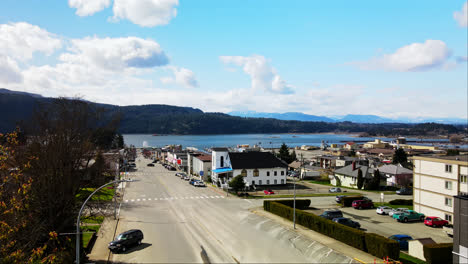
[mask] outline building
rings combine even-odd
[[[389,146],[389,143],[381,141],[380,139],[374,139],[376,140],[372,142],[368,142],[363,145],[363,148],[371,148],[369,149],[377,148],[381,148],[381,149],[385,148]]]
[[[454,204],[453,239],[453,263],[463,263],[468,264],[468,195],[454,196]]]
[[[347,142],[344,146],[344,148],[350,150],[354,150],[358,148],[358,145],[354,142]]]
[[[370,181],[373,177],[374,173],[374,169],[367,166],[356,164],[358,163],[354,162],[352,164],[339,169],[335,170],[335,174],[331,178],[330,183],[335,186],[342,186],[354,188],[357,188],[357,181],[358,171],[361,170],[364,181],[363,186],[365,185],[366,181]],[[381,185],[385,185],[385,180],[383,177],[381,180]]]
[[[271,152],[229,152],[227,148],[212,148],[212,181],[220,187],[226,187],[229,181],[234,177],[238,175],[242,175],[246,184],[246,187],[250,187],[266,185],[275,185],[286,184],[286,178],[288,165],[274,156]]]
[[[398,165],[390,164],[388,165],[384,165],[378,168],[381,175],[386,177],[386,185],[389,186],[401,187],[405,187],[409,186],[413,179],[413,171],[403,167],[399,164]]]
[[[414,210],[429,216],[437,216],[453,223],[454,207],[454,196],[468,194],[468,186],[467,182],[468,172],[468,156],[412,156],[414,168],[413,169],[413,184],[414,188],[413,195]]]
[[[213,156],[206,154],[202,155],[199,155],[193,156],[192,162],[193,168],[192,166],[193,170],[192,174],[199,177],[203,180],[206,181],[211,175],[212,161],[211,163],[212,157]]]

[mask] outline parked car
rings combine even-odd
[[[374,208],[374,205],[372,201],[370,200],[356,200],[352,202],[352,207],[355,209]]]
[[[174,171],[176,171],[176,168],[171,166],[169,169],[169,170]]]
[[[268,190],[264,190],[264,194],[269,195],[275,194],[274,193],[274,191],[270,189],[266,189]]]
[[[340,218],[344,216],[340,210],[326,210],[320,215],[318,216],[320,216],[327,219],[331,220],[335,218]]]
[[[397,241],[399,243],[401,251],[402,250],[408,250],[408,241],[413,239],[411,236],[402,234],[396,234],[398,235],[393,235],[387,238]]]
[[[411,210],[407,210],[409,211],[398,214],[394,214],[392,217],[398,221],[401,222],[416,221],[424,221],[425,217],[425,215],[421,213],[416,213],[418,212]]]
[[[341,224],[354,228],[360,228],[360,223],[359,223],[348,218],[341,217],[339,218],[335,218],[331,221],[333,221],[337,223]]]
[[[198,181],[194,183],[194,186],[199,187],[206,187],[205,183],[202,181]]]
[[[427,226],[436,227],[440,227],[448,225],[450,223],[446,220],[444,220],[439,217],[431,216],[425,218],[424,223]]]
[[[390,213],[391,212],[393,208],[386,206],[380,206],[376,209],[376,213],[381,215],[385,215]]]
[[[337,203],[341,203],[342,198],[346,196],[347,195],[337,195],[335,199]]]
[[[116,240],[113,241],[109,243],[108,248],[113,252],[117,252],[119,251],[124,252],[129,248],[134,245],[140,245],[144,237],[142,231],[137,229],[133,229],[122,233],[117,236]]]
[[[190,179],[189,184],[194,185],[194,183],[200,181],[196,179],[191,178],[193,179]]]
[[[341,193],[342,192],[341,188],[335,187],[329,189],[329,193]]]
[[[402,188],[398,190],[397,189],[396,194],[401,195],[411,195],[413,194],[413,190],[409,188]]]
[[[148,167],[152,167],[156,166],[152,163],[147,164]]]
[[[187,181],[191,180],[190,179],[190,177],[188,176],[184,176],[186,177],[180,177],[183,179]]]
[[[409,210],[408,208],[395,208],[397,209],[393,209],[387,214],[391,217],[393,217],[394,214],[399,214],[403,212],[405,212]]]

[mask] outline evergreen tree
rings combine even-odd
[[[357,188],[360,189],[363,187],[364,179],[362,174],[362,170],[360,169],[358,169],[357,182]]]
[[[298,160],[297,159],[296,153],[294,149],[293,150],[290,156],[291,162],[294,161]]]
[[[289,163],[288,160],[289,162],[290,156],[288,146],[284,143],[283,143],[280,148],[279,151],[279,158],[288,163]]]
[[[231,187],[236,194],[237,194],[239,190],[243,190],[245,187],[244,177],[241,175],[236,175],[229,183],[229,187]]]
[[[371,186],[371,189],[376,190],[378,190],[380,185],[380,173],[378,169],[374,172],[374,175]]]
[[[406,164],[408,162],[407,157],[407,155],[403,148],[400,148],[396,150],[393,156],[393,160],[392,163],[395,164]]]

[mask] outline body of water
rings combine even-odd
[[[215,147],[234,147],[245,144],[252,146],[256,144],[265,148],[279,148],[283,142],[291,147],[306,145],[320,146],[322,141],[332,144],[334,143],[341,144],[345,144],[341,141],[374,141],[375,137],[357,137],[347,134],[247,134],[225,135],[174,135],[154,136],[147,134],[124,134],[124,140],[126,145],[133,145],[137,147],[161,147],[172,144],[182,145],[183,148],[190,147],[194,147],[201,150],[206,148]],[[380,138],[383,140],[389,142],[394,138]],[[415,138],[407,138],[407,140],[419,140]],[[431,141],[425,138],[424,141]],[[437,141],[441,141],[439,138]]]

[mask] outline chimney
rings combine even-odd
[[[354,160],[352,163],[352,170],[354,171],[356,169],[356,165]]]

